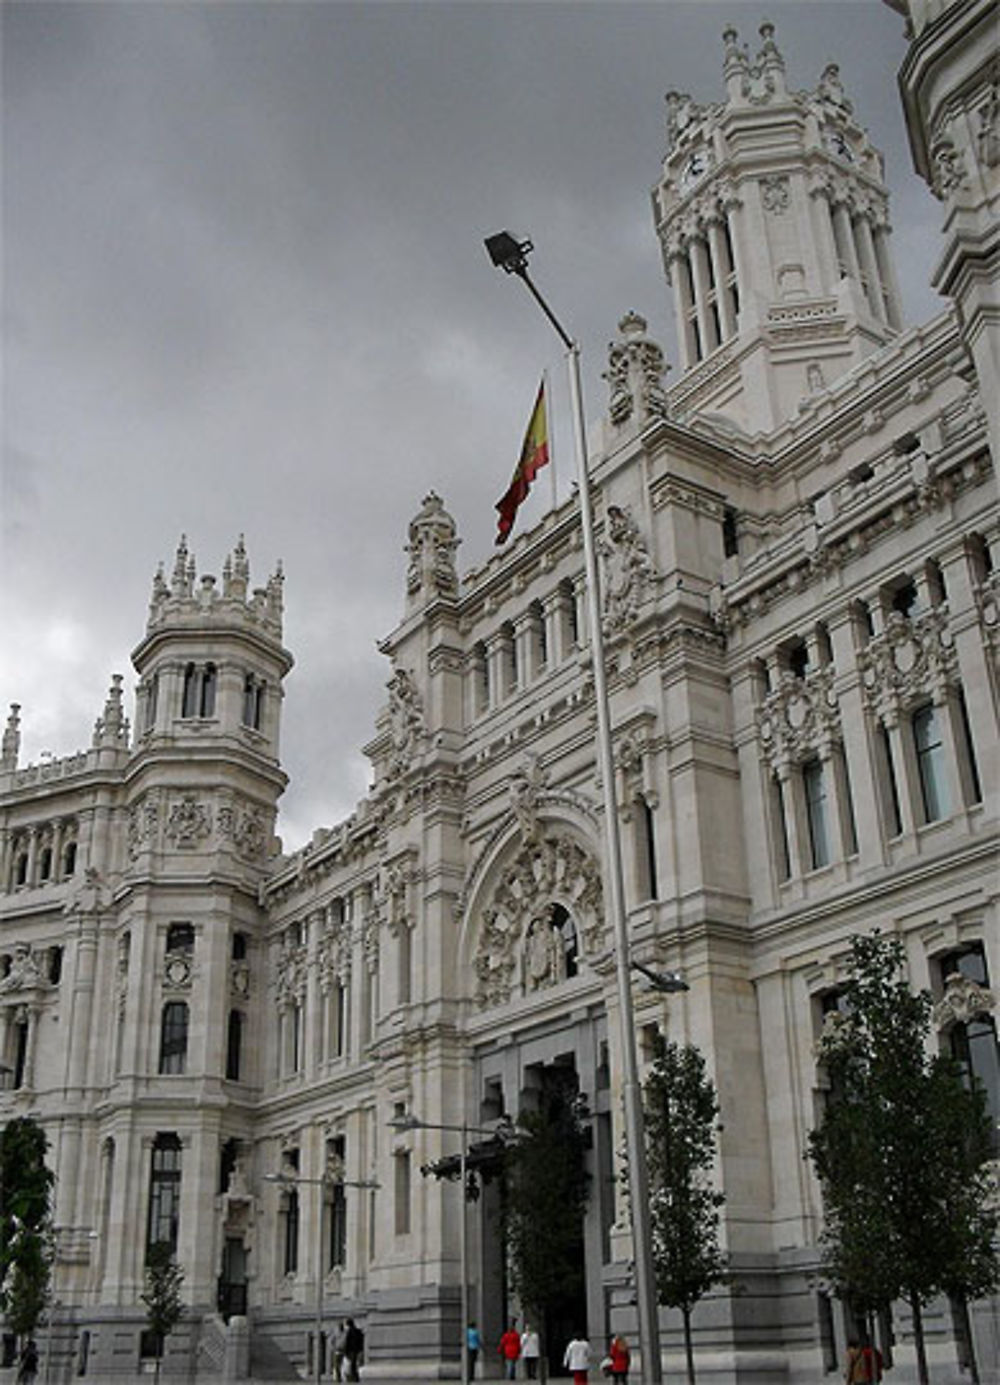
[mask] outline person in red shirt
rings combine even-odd
[[[630,1360],[630,1351],[624,1338],[619,1334],[612,1339],[609,1350],[610,1374],[613,1380],[621,1382],[627,1382]]]
[[[516,1377],[516,1369],[521,1350],[521,1343],[520,1336],[516,1329],[516,1321],[512,1320],[508,1328],[501,1337],[499,1345],[499,1351],[504,1363],[504,1375],[506,1379],[513,1381]]]

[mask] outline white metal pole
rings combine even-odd
[[[467,1336],[469,1311],[468,1274],[468,1244],[466,1194],[467,1168],[467,1147],[468,1133],[464,1120],[461,1133],[460,1170],[461,1195],[460,1212],[460,1267],[461,1285],[460,1306],[461,1318],[460,1333],[461,1379],[462,1385],[469,1385],[469,1362]]]
[[[322,1347],[323,1321],[323,1226],[325,1207],[325,1184],[322,1178],[317,1181],[318,1216],[317,1221],[317,1253],[316,1270],[317,1276],[316,1299],[316,1334],[314,1372],[316,1385],[321,1385],[323,1357]]]
[[[611,915],[613,927],[621,1030],[624,1111],[640,1343],[642,1379],[648,1385],[662,1385],[662,1368],[659,1344],[658,1313],[648,1212],[649,1194],[642,1105],[631,989],[629,947],[625,906],[621,845],[616,799],[609,703],[604,653],[599,573],[594,537],[578,345],[574,342],[569,347],[568,362],[577,464],[597,721],[599,762],[603,799]]]

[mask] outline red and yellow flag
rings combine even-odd
[[[504,544],[512,529],[518,508],[524,500],[539,470],[549,462],[549,450],[545,395],[545,382],[542,380],[523,442],[519,461],[507,491],[495,507],[499,514],[498,529],[496,545]]]

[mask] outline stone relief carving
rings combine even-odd
[[[6,976],[0,979],[0,993],[7,994],[41,987],[44,983],[43,974],[37,958],[34,954],[29,942],[17,942],[14,946],[10,968]]]
[[[787,211],[790,204],[790,186],[788,177],[780,174],[771,174],[760,177],[761,200],[765,211],[775,215],[780,215]]]
[[[820,77],[817,88],[817,96],[824,105],[831,108],[833,113],[839,116],[849,116],[853,108],[851,103],[846,97],[840,74],[839,66],[835,63],[830,63],[824,69]]]
[[[306,992],[308,959],[306,945],[301,943],[294,944],[282,939],[275,967],[276,988],[279,1006],[283,1007],[303,1002]]]
[[[880,717],[887,726],[894,726],[903,712],[914,703],[929,696],[937,703],[943,701],[947,688],[958,680],[957,659],[948,622],[947,608],[941,605],[911,619],[893,611],[886,619],[884,631],[857,654],[864,698],[867,708]]]
[[[986,644],[991,653],[994,665],[1000,672],[1000,571],[988,575],[985,581],[975,587],[974,592],[981,630]]]
[[[534,989],[557,980],[550,949],[559,943],[550,924],[554,904],[561,903],[573,918],[583,954],[598,950],[603,934],[602,890],[598,868],[592,857],[567,837],[550,837],[522,847],[501,875],[489,905],[482,911],[482,926],[475,962],[478,1006],[482,1008],[503,1004],[511,998],[520,973],[523,985]]]
[[[964,155],[949,134],[941,134],[935,142],[932,150],[933,170],[932,190],[941,201],[957,189],[969,185]]]
[[[786,671],[782,673],[778,687],[768,694],[756,712],[757,731],[764,759],[771,770],[778,771],[816,755],[827,756],[842,737],[839,709],[833,683],[833,667],[824,666],[813,671],[804,679]]]
[[[957,1023],[966,1023],[971,1020],[989,1017],[996,1007],[996,997],[991,990],[981,986],[957,971],[947,976],[945,980],[945,992],[941,1001],[934,1007],[933,1016],[937,1030],[944,1030]]]
[[[540,796],[546,784],[546,779],[538,756],[529,753],[512,777],[509,786],[509,795],[511,807],[516,819],[522,842],[526,845],[536,841],[539,834],[538,808]]]
[[[171,807],[166,824],[166,835],[177,847],[192,847],[209,835],[211,830],[211,818],[209,810],[205,804],[198,802],[194,795],[188,794]]]
[[[238,805],[226,805],[219,809],[217,820],[219,835],[232,841],[240,855],[254,860],[265,855],[268,835],[267,821],[264,811],[257,805],[242,803]]]
[[[159,819],[159,808],[155,797],[151,792],[129,808],[127,830],[127,841],[129,857],[134,860],[143,850],[155,844]]]
[[[598,545],[604,568],[604,624],[606,632],[610,634],[623,630],[634,622],[640,605],[655,574],[646,543],[626,508],[611,504],[607,511],[607,523],[604,536]]]
[[[670,153],[683,135],[697,123],[701,115],[701,109],[688,94],[671,90],[666,94],[665,101],[667,110],[665,123],[666,143],[666,153]]]
[[[389,771],[390,775],[400,775],[409,767],[424,729],[424,719],[421,699],[412,676],[403,669],[396,669],[388,684],[389,694],[389,719],[391,746],[391,754]]]
[[[667,400],[662,381],[669,367],[659,345],[646,336],[647,322],[641,315],[630,311],[618,323],[621,340],[608,344],[608,370],[603,374],[609,385],[611,421],[619,427],[637,413],[640,419],[649,416],[667,417]]]
[[[980,160],[985,167],[993,168],[1000,164],[1000,86],[998,80],[994,80],[984,104],[978,108],[979,126],[976,136]]]

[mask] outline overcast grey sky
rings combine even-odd
[[[677,86],[704,103],[721,99],[721,30],[732,20],[753,48],[762,17],[775,21],[792,88],[813,87],[826,61],[837,61],[857,114],[887,156],[897,259],[910,324],[941,310],[928,284],[937,245],[937,206],[912,172],[894,81],[905,50],[901,18],[877,0],[760,2],[444,3],[61,3],[9,0],[0,10],[2,29],[2,559],[0,707],[22,702],[22,762],[86,746],[113,671],[133,682],[129,653],[142,637],[152,574],[186,532],[201,571],[216,572],[242,531],[257,582],[285,560],[286,642],[298,661],[285,687],[283,750],[291,781],[280,826],[288,848],[349,812],[368,785],[360,746],[371,734],[390,668],[374,646],[403,613],[406,525],[432,487],[459,522],[463,571],[491,556],[496,502],[508,480],[542,369],[549,368],[556,393],[556,442],[567,440],[562,349],[518,283],[489,269],[481,238],[504,226],[535,241],[534,274],[584,348],[588,416],[604,412],[606,347],[623,312],[638,309],[674,360],[670,290],[663,281],[648,199],[663,153],[663,93]],[[539,519],[549,487],[539,486],[519,524]]]

